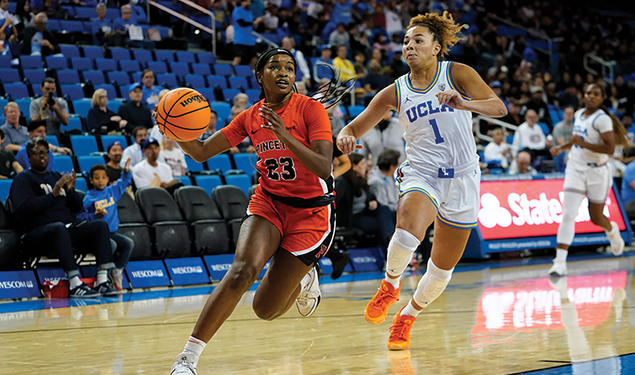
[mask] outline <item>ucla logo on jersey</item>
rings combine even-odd
[[[438,106],[434,106],[431,100],[420,103],[407,109],[406,112],[409,122],[415,122],[419,118],[423,118],[429,115],[435,114],[441,112],[454,112],[454,109],[446,105]]]

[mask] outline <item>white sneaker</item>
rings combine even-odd
[[[552,267],[549,270],[549,275],[552,276],[561,277],[566,275],[567,274],[566,261],[559,261],[555,259],[554,259]]]
[[[197,375],[196,368],[193,363],[189,361],[187,355],[184,353],[182,353],[177,356],[176,362],[172,365],[170,375]]]
[[[606,233],[608,238],[610,242],[611,251],[613,255],[618,256],[623,253],[625,243],[621,236],[618,226],[616,222],[611,222],[612,228],[610,232]]]
[[[319,286],[319,276],[316,267],[313,267],[304,277],[301,281],[301,290],[296,300],[296,306],[298,311],[301,316],[306,317],[310,316],[315,311],[321,300],[321,292]]]

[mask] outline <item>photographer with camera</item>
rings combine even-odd
[[[60,128],[61,124],[67,125],[69,123],[68,104],[63,98],[54,97],[56,90],[56,83],[53,78],[47,77],[42,83],[41,89],[43,94],[42,97],[35,98],[30,105],[30,115],[31,121],[45,120],[46,124],[46,131],[48,135],[58,135],[61,133]]]

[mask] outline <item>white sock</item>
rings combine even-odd
[[[386,282],[391,284],[395,289],[398,289],[400,286],[400,277],[395,278],[391,278],[386,274],[384,279]]]
[[[78,276],[74,276],[69,280],[70,288],[71,290],[81,285],[82,283],[82,282]]]
[[[198,360],[204,349],[207,344],[203,341],[198,339],[192,336],[191,335],[185,345],[183,353],[187,355],[188,360],[192,363],[194,367],[197,367]]]
[[[555,261],[561,262],[565,262],[568,254],[568,250],[557,248],[556,253]]]
[[[608,237],[615,236],[615,234],[619,233],[619,230],[617,225],[615,226],[613,226],[613,222],[611,222],[611,229],[610,231],[606,231],[605,229],[605,232]]]
[[[103,269],[101,269],[97,271],[95,286],[98,286],[108,281],[107,276],[107,270]]]
[[[422,310],[418,310],[413,306],[412,301],[411,299],[409,302],[401,312],[400,315],[405,315],[409,316],[416,317],[419,315]]]

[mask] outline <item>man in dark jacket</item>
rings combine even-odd
[[[130,86],[129,99],[127,102],[120,106],[118,113],[123,119],[127,121],[126,130],[127,134],[131,134],[134,128],[141,126],[149,129],[153,127],[151,110],[142,103],[142,97],[143,93],[141,83],[134,83]]]
[[[41,255],[48,255],[51,249],[58,258],[68,277],[71,298],[82,298],[115,295],[119,293],[108,279],[108,271],[114,267],[107,223],[102,220],[90,222],[78,222],[75,215],[82,209],[82,197],[75,190],[75,173],[63,174],[47,170],[49,155],[48,142],[42,138],[34,138],[25,145],[30,163],[30,169],[24,171],[16,176],[11,186],[9,197],[18,230],[24,234],[23,241],[25,248],[34,253]],[[80,280],[78,267],[73,256],[73,245],[92,250],[96,256],[98,269],[94,290]]]
[[[25,55],[38,54],[46,56],[61,52],[60,50],[55,37],[46,27],[48,20],[46,13],[40,11],[34,18],[34,26],[27,27],[21,37],[22,43],[21,54]]]

